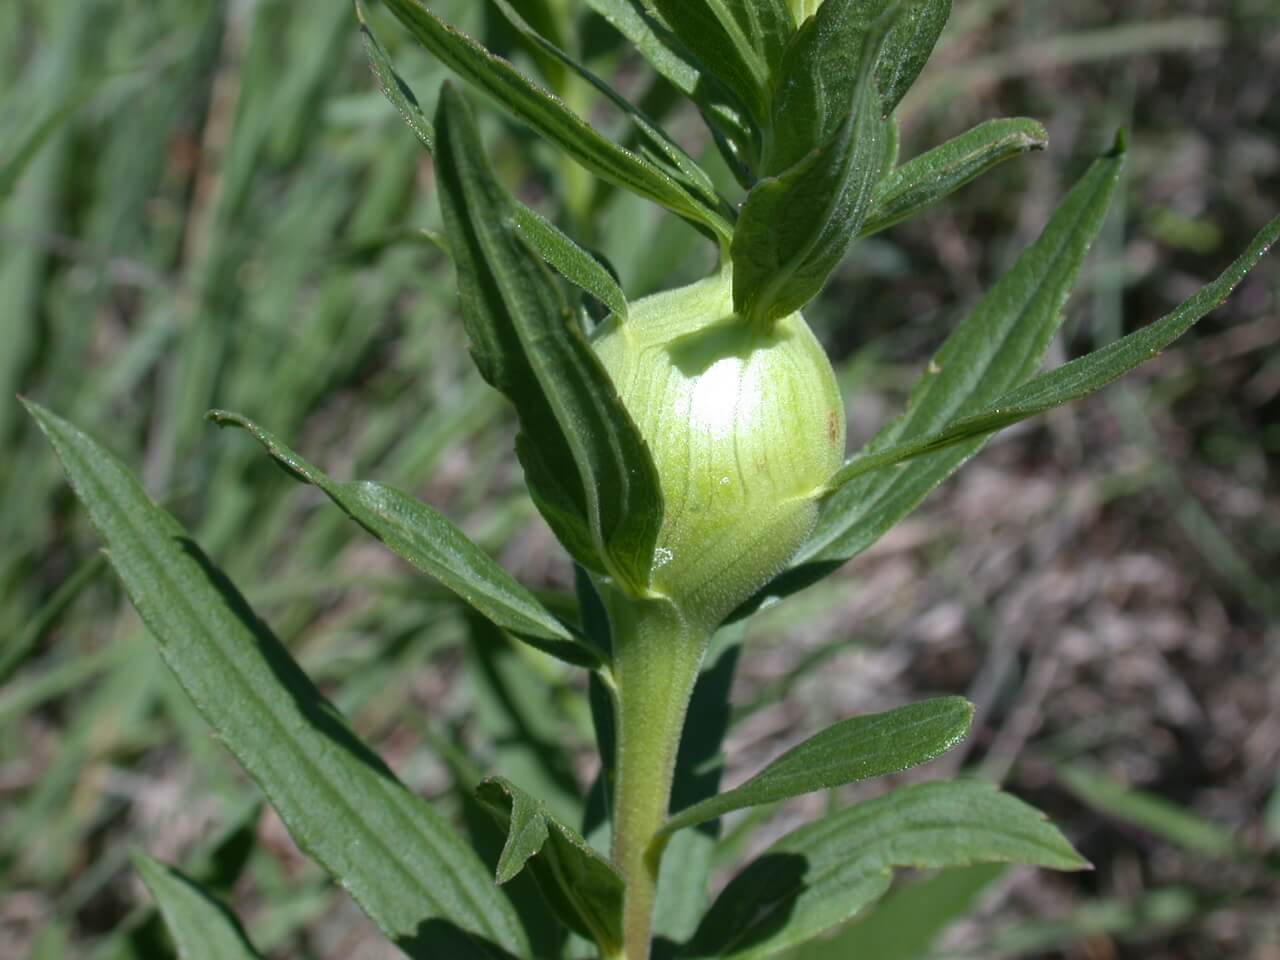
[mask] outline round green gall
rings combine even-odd
[[[836,378],[824,351],[798,312],[761,330],[733,313],[730,275],[727,271],[703,281],[637,301],[624,322],[611,317],[597,330],[594,346],[651,451],[666,505],[649,588],[669,598],[691,619],[712,628],[783,568],[811,532],[824,486],[844,459],[845,417]]]

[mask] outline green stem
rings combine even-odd
[[[613,635],[617,748],[613,818],[613,858],[627,881],[624,915],[624,960],[648,960],[661,849],[650,850],[650,843],[668,815],[674,768],[687,709],[711,633],[690,623],[668,601],[631,599],[613,591],[606,592]]]

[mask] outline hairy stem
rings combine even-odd
[[[613,631],[617,744],[614,808],[613,858],[628,882],[624,910],[625,960],[648,960],[661,850],[650,851],[650,842],[667,817],[675,763],[687,709],[710,633],[689,623],[668,601],[630,599],[616,594],[607,601]]]

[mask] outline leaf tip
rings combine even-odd
[[[49,413],[43,406],[21,394],[16,394],[15,398],[33,418],[40,422],[42,415]]]
[[[1050,142],[1050,136],[1043,124],[1038,121],[1032,120],[1025,134],[1028,149],[1032,151],[1046,151]]]
[[[1112,147],[1106,155],[1107,157],[1118,158],[1124,157],[1128,150],[1129,136],[1127,129],[1123,127],[1117,129]]]
[[[43,434],[58,448],[52,432],[61,427],[67,427],[71,425],[39,403],[20,394],[15,396],[35,422]]]

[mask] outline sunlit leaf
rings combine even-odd
[[[878,85],[881,92],[881,109],[887,115],[894,110],[916,80],[929,58],[949,18],[952,4],[950,0],[913,0],[906,4],[902,18],[895,24],[886,42],[881,68],[878,72]]]
[[[447,67],[490,97],[589,171],[607,181],[646,198],[708,229],[716,236],[727,237],[730,229],[724,218],[654,164],[607,139],[552,94],[533,83],[510,64],[448,24],[416,0],[385,0],[387,6],[420,42]]]
[[[599,261],[543,216],[518,201],[513,201],[513,220],[521,235],[547,264],[568,280],[601,301],[616,315],[625,318],[627,314],[627,300],[615,278]],[[413,92],[399,75],[364,18],[362,4],[356,7],[360,13],[362,37],[371,67],[382,91],[428,151],[435,151],[435,129],[423,112]]]
[[[853,466],[884,451],[934,433],[956,417],[978,411],[1035,374],[1062,319],[1062,308],[1091,244],[1100,229],[1123,163],[1122,147],[1096,161],[1055,212],[1039,238],[950,335],[913,390],[905,414],[883,428],[845,470],[862,470]],[[839,476],[831,484],[835,492],[824,501],[816,529],[791,566],[754,600],[784,596],[816,581],[875,542],[983,445],[980,437],[894,471],[875,472],[842,484]]]
[[[563,65],[589,84],[629,118],[654,151],[670,165],[670,172],[713,207],[723,204],[710,177],[657,123],[605,81],[535,30],[512,6],[507,0],[492,0],[516,31],[536,48]]]
[[[697,105],[717,135],[717,142],[725,153],[735,174],[745,188],[754,180],[751,171],[757,163],[758,146],[756,132],[740,99],[716,77],[706,71],[676,37],[645,10],[642,0],[586,0],[586,4],[623,35],[662,77]]]
[[[981,864],[973,866],[944,869],[927,878],[897,886],[865,916],[857,918],[831,938],[809,940],[789,955],[789,960],[848,960],[864,957],[880,960],[923,960],[931,946],[949,926],[965,918],[978,906],[979,899],[1008,868],[1005,864]]]
[[[32,402],[26,405],[54,447],[73,488],[105,542],[112,563],[142,619],[157,640],[162,658],[220,739],[260,785],[299,846],[334,876],[384,933],[408,955],[423,960],[444,955],[471,960],[505,960],[527,956],[527,941],[508,900],[495,886],[477,855],[460,841],[453,827],[401,784],[383,761],[353,733],[232,585],[169,514],[155,506],[120,461],[77,428]]]
[[[996,398],[984,409],[961,416],[934,433],[885,448],[850,461],[832,480],[835,487],[891,465],[985,437],[1005,427],[1097,391],[1157,355],[1226,299],[1238,284],[1280,236],[1280,217],[1265,227],[1246,251],[1220,277],[1160,320],[1102,348],[1038,376]]]
[[[774,844],[733,879],[712,906],[682,957],[757,960],[808,940],[855,915],[887,891],[895,867],[937,868],[995,862],[1016,862],[1063,870],[1079,870],[1088,866],[1040,812],[989,784],[972,779],[907,786],[877,799],[838,812],[795,831]]]
[[[752,322],[767,323],[797,311],[816,296],[856,235],[870,207],[872,191],[882,168],[885,149],[890,143],[879,111],[873,71],[887,24],[880,22],[850,34],[857,51],[858,82],[846,115],[828,141],[780,173],[756,183],[744,203],[732,244],[734,310]]]
[[[640,590],[646,589],[663,509],[657,474],[648,449],[608,375],[545,270],[512,225],[512,202],[491,172],[468,108],[457,91],[446,85],[437,114],[437,162],[445,221],[458,272],[465,320],[475,361],[485,379],[512,400],[522,429],[517,448],[533,497],[554,531],[580,564],[607,573]]]
[[[1001,163],[1030,151],[1043,150],[1047,144],[1047,133],[1037,121],[1021,118],[988,121],[893,170],[876,185],[871,210],[862,226],[862,235],[869,235],[913,216],[922,209],[942,199]]]
[[[414,497],[390,486],[368,481],[336,482],[260,426],[240,415],[224,411],[211,411],[208,415],[215,423],[240,427],[252,434],[293,477],[320,488],[334,503],[388,547],[419,570],[439,580],[479,612],[514,635],[552,655],[578,665],[593,667],[601,665],[597,652],[574,635],[524,587],[438,511]]]
[[[935,758],[959,743],[968,732],[973,712],[972,704],[959,696],[924,701],[881,714],[856,717],[837,723],[793,748],[737,788],[680,811],[667,821],[659,837],[739,809],[771,803],[820,790],[905,770]]]
[[[892,27],[901,14],[898,4],[889,0],[877,0],[869,4],[860,0],[825,0],[815,15],[806,21],[792,39],[780,64],[778,82],[773,98],[768,144],[761,171],[768,176],[780,175],[819,148],[824,148],[856,109],[883,118],[877,92],[876,73]],[[865,85],[873,89],[864,96],[860,92]]]
[[[796,25],[784,0],[754,0],[750,4],[737,0],[651,0],[653,7],[666,21],[674,33],[702,64],[732,89],[759,121],[765,119],[769,95],[773,85],[773,69],[782,60],[782,53]]]

